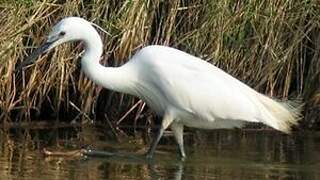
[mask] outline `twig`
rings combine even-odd
[[[141,102],[142,104],[142,100],[140,100],[130,108],[117,122],[117,126],[118,125],[133,111]]]

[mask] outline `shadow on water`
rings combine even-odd
[[[95,127],[72,132],[69,130],[45,130],[5,132],[0,129],[0,179],[320,179],[320,173],[320,134],[311,132],[299,133],[289,136],[273,131],[224,130],[206,131],[194,131],[185,135],[187,159],[181,162],[176,151],[176,145],[173,138],[169,135],[163,138],[154,159],[148,162],[142,155],[146,147],[141,137],[132,138],[124,137],[117,141],[107,135],[104,130]],[[115,156],[105,158],[44,156],[41,152],[42,147],[57,149],[74,149],[89,144],[95,148],[129,155]]]

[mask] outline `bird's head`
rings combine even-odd
[[[79,17],[68,17],[63,19],[54,26],[48,36],[46,42],[36,49],[31,55],[27,57],[27,59],[18,66],[17,71],[19,71],[24,67],[34,63],[37,58],[37,57],[55,47],[66,42],[81,40],[91,38],[90,36],[92,31],[96,32],[94,28],[91,24],[91,23],[86,20]]]

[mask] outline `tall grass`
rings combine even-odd
[[[43,42],[51,27],[62,18],[68,16],[81,16],[100,25],[109,32],[110,36],[101,33],[105,45],[102,63],[111,66],[118,66],[124,63],[138,50],[147,45],[154,44],[161,44],[175,47],[200,57],[209,62],[221,68],[261,92],[276,97],[286,99],[290,96],[296,97],[306,94],[309,100],[320,96],[315,84],[319,76],[319,69],[314,69],[315,64],[319,68],[318,44],[316,40],[319,36],[320,22],[320,6],[317,0],[301,1],[261,1],[221,0],[217,1],[207,0],[173,0],[169,1],[155,0],[122,0],[118,1],[92,0],[84,1],[76,0],[68,1],[48,0],[42,1],[30,0],[2,1],[0,5],[0,114],[2,120],[6,121],[14,119],[28,119],[38,115],[43,118],[54,117],[75,117],[80,114],[86,117],[97,118],[106,118],[113,121],[123,120],[127,117],[138,119],[142,117],[150,116],[143,103],[133,97],[108,91],[96,86],[80,72],[79,61],[79,54],[82,50],[82,44],[62,45],[43,57],[36,65],[21,74],[14,73],[15,66],[20,63],[34,48]]]

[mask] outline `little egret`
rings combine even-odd
[[[147,103],[150,108],[163,117],[160,129],[157,136],[153,141],[147,153],[147,157],[152,157],[159,141],[163,134],[164,130],[170,126],[179,147],[181,157],[185,157],[185,153],[183,143],[183,132],[184,126],[191,127],[208,129],[229,128],[241,127],[247,122],[260,122],[285,133],[289,133],[292,125],[296,125],[300,115],[298,108],[294,108],[287,103],[278,102],[256,91],[227,73],[211,64],[201,59],[176,49],[158,45],[152,45],[143,48],[138,52],[125,64],[119,67],[105,67],[99,63],[103,50],[103,46],[101,38],[96,30],[89,21],[78,17],[66,17],[54,26],[45,43],[34,52],[18,69],[34,62],[39,55],[63,43],[71,41],[83,41],[85,46],[85,51],[81,60],[81,65],[82,69],[89,78],[97,84],[111,90],[129,94],[139,97]]]

